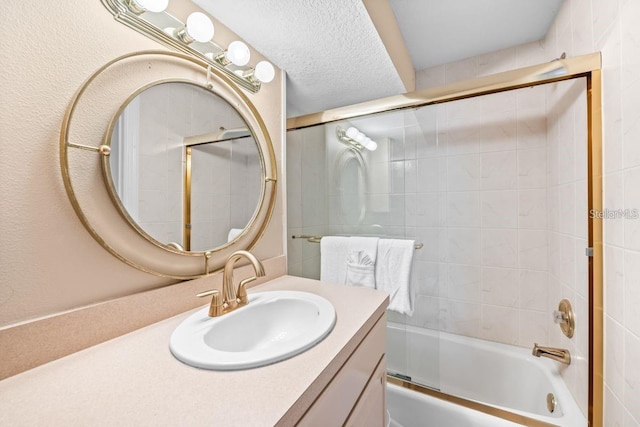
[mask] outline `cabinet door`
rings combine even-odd
[[[370,380],[349,417],[345,425],[348,427],[382,427],[385,425],[386,413],[386,359],[383,357],[377,367]]]
[[[298,423],[298,427],[316,427],[339,426],[344,425],[353,409],[363,392],[384,355],[386,342],[386,319],[383,315],[336,375]]]

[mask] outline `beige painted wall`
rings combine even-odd
[[[101,65],[118,56],[132,51],[162,48],[159,44],[117,22],[99,0],[89,1],[46,2],[31,0],[3,0],[0,4],[0,15],[5,19],[0,34],[0,48],[3,54],[3,75],[0,81],[0,175],[1,210],[0,216],[0,327],[175,282],[138,271],[120,262],[101,247],[83,227],[73,210],[64,189],[59,165],[58,140],[64,112],[73,94],[86,78]],[[248,96],[262,114],[272,139],[279,167],[282,150],[282,133],[283,77],[278,72],[276,79],[263,87],[259,94]],[[277,204],[270,225],[254,251],[261,259],[283,255],[281,182],[279,183]],[[169,12],[182,19],[198,8],[190,2],[172,2]],[[224,46],[237,37],[216,21],[216,41]],[[252,62],[259,60],[255,51]]]

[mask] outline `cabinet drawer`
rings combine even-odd
[[[299,426],[339,426],[344,424],[366,386],[384,354],[386,342],[386,315],[383,315],[336,375],[297,424]]]

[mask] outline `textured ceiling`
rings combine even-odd
[[[287,73],[287,116],[292,117],[406,92],[402,82],[361,0],[192,0],[222,22]],[[415,69],[419,70],[543,38],[564,0],[389,0]]]
[[[240,2],[236,0],[193,0],[197,4],[226,25],[288,74],[287,93],[287,108],[289,117],[333,108],[404,92],[404,87],[361,0],[248,0]]]

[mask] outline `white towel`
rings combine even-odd
[[[326,236],[321,239],[321,273],[320,280],[340,284],[346,283],[347,264],[348,244],[349,238],[341,236]]]
[[[375,270],[376,282],[377,289],[385,291],[390,294],[390,303],[388,309],[402,314],[413,315],[413,291],[410,280],[410,276],[415,242],[412,240],[388,239],[380,239],[378,243],[378,259]]]
[[[367,287],[375,290],[375,267],[377,256],[377,250],[379,238],[375,237],[359,237],[355,236],[349,238],[348,246],[346,283],[347,285]]]
[[[359,251],[353,251],[348,254],[347,260],[347,264],[346,285],[366,287],[373,289],[375,289],[375,264],[364,250]]]
[[[231,228],[229,232],[228,233],[227,242],[231,242],[233,240],[244,231],[243,229]]]
[[[377,237],[365,237],[353,236],[349,237],[348,246],[348,253],[363,251],[369,258],[374,265],[376,263],[378,247],[378,241],[381,240]]]

